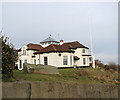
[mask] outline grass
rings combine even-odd
[[[4,82],[15,82],[17,81],[13,78],[8,78],[10,79],[5,78],[1,80]]]
[[[97,84],[95,83],[110,84],[119,84],[118,80],[117,82],[118,77],[118,73],[116,72],[110,71],[106,71],[102,69],[98,68],[94,69],[90,68],[84,68],[82,69],[58,69],[60,74],[61,75],[53,75],[37,74],[25,74],[24,71],[14,70],[14,78],[18,81],[41,81],[56,82],[66,82],[81,83],[93,83]]]

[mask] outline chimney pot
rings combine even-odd
[[[64,41],[62,40],[60,40],[60,45],[62,45]]]
[[[60,42],[63,42],[63,40],[60,40]]]

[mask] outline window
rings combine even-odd
[[[72,65],[72,56],[70,56],[70,65]]]
[[[48,44],[51,44],[51,42],[48,42]]]
[[[92,58],[90,56],[89,59],[90,63],[92,60]]]
[[[27,59],[26,60],[25,58],[24,63],[27,63]]]
[[[44,43],[41,43],[41,45],[44,45]]]
[[[48,61],[47,57],[44,57],[44,65],[48,65]]]
[[[36,64],[36,59],[34,59],[34,64]]]
[[[83,63],[85,66],[86,62],[86,59],[84,57],[83,59]]]
[[[85,49],[84,48],[82,52],[85,53]]]
[[[23,55],[26,55],[26,51],[27,50],[23,49]]]
[[[68,61],[67,63],[67,56],[63,56],[63,65],[67,65]]]

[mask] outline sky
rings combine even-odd
[[[63,39],[65,43],[66,42],[78,41],[84,45],[90,48],[90,36],[89,29],[88,12],[88,8],[90,13],[91,31],[92,32],[93,52],[95,59],[99,59],[100,60],[105,64],[110,62],[114,62],[117,63],[118,61],[118,6],[117,2],[90,2],[92,3],[84,2],[3,2],[2,7],[2,19],[3,33],[4,35],[10,37],[8,41],[12,43],[15,47],[17,49],[21,48],[23,44],[34,43],[38,43],[43,40],[47,38],[51,34],[54,39],[60,41],[58,40]]]

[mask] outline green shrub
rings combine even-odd
[[[3,77],[1,78],[9,78],[13,77],[13,70],[15,65],[15,61],[16,62],[18,57],[16,52],[12,44],[8,43],[7,42],[7,37],[4,39],[3,35],[2,37],[2,72],[3,76],[2,74]]]

